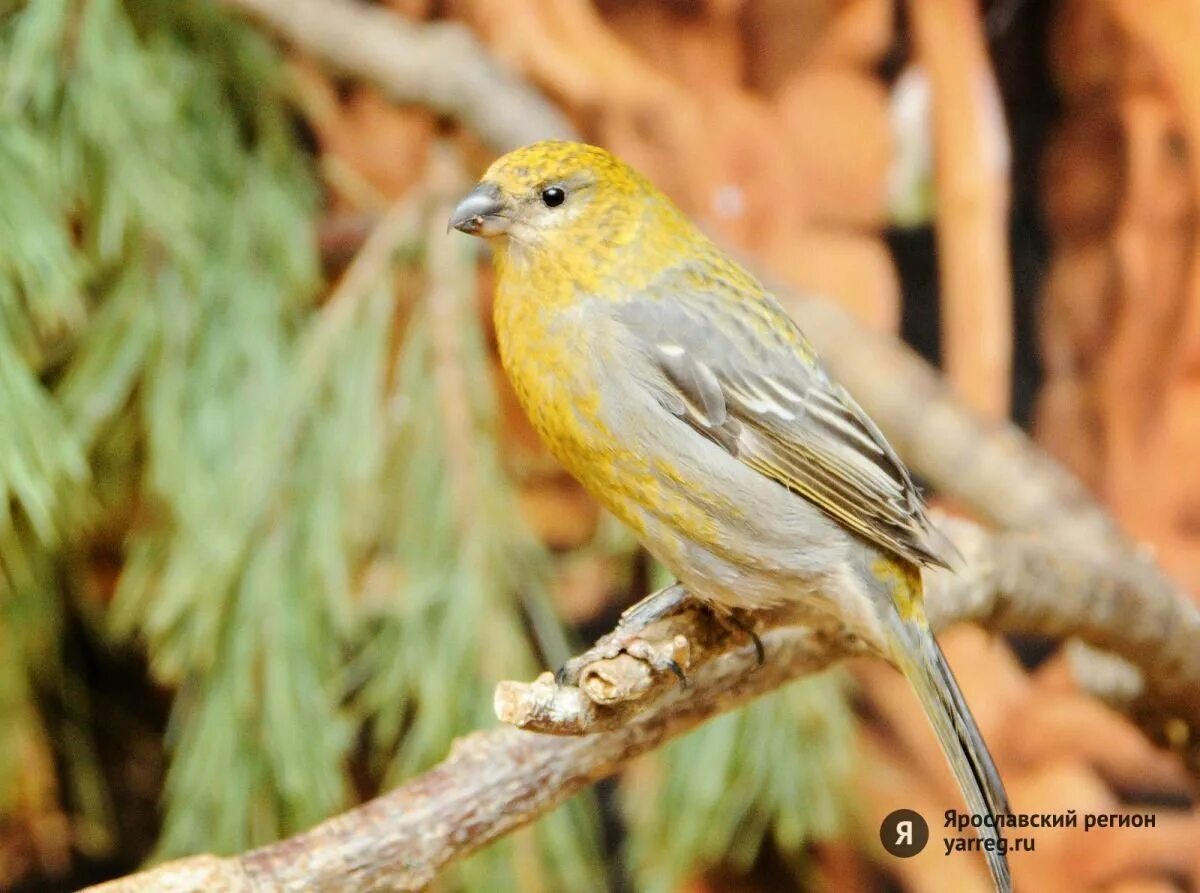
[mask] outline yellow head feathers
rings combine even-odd
[[[610,256],[604,247],[630,245],[649,225],[656,231],[691,227],[684,216],[646,178],[603,148],[573,142],[545,141],[515,150],[495,161],[472,192],[458,205],[450,225],[475,236],[504,237],[498,247],[500,255],[518,255],[527,260],[568,253],[593,264]]]
[[[511,196],[534,193],[557,184],[574,184],[585,189],[602,183],[628,195],[640,190],[654,191],[649,182],[624,162],[603,148],[576,142],[551,140],[535,143],[515,150],[499,158],[489,168],[481,180],[494,184]]]

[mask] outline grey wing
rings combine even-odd
[[[676,288],[669,276],[619,310],[620,317],[662,376],[651,383],[661,404],[698,433],[714,441],[745,464],[820,507],[842,525],[883,550],[918,564],[947,566],[942,539],[926,516],[924,503],[905,467],[877,428],[844,389],[830,379],[800,331],[772,297],[757,293],[715,295],[711,290]]]

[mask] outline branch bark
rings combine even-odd
[[[552,735],[506,727],[461,738],[441,765],[393,791],[292,838],[234,857],[197,856],[93,888],[96,893],[281,890],[338,891],[420,890],[446,866],[550,810],[582,788],[619,770],[625,763],[725,711],[859,651],[838,629],[818,623],[773,626],[761,632],[768,659],[759,668],[753,647],[701,611],[687,610],[664,621],[649,637],[671,643],[680,635],[689,641],[688,688],[682,688],[671,674],[647,674],[645,665],[624,656],[602,662],[608,684],[626,693],[602,706],[577,688],[556,686],[547,674],[530,684],[503,683],[497,693],[497,710],[506,718]],[[1200,712],[1200,611],[1165,590],[1146,592],[1130,581],[1120,560],[1098,562],[1023,534],[992,535],[970,522],[942,520],[967,562],[959,573],[936,572],[929,577],[929,610],[936,626],[972,619],[997,630],[1078,637],[1116,651],[1139,666],[1161,691],[1174,693],[1173,710],[1195,722]],[[791,618],[775,615],[770,622],[785,623]]]

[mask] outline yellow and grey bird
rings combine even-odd
[[[499,158],[453,212],[452,227],[491,240],[497,276],[494,316],[501,360],[528,417],[559,460],[597,499],[633,529],[649,551],[673,573],[690,595],[719,610],[763,608],[796,601],[828,613],[905,674],[919,698],[980,829],[981,840],[997,889],[1012,887],[996,819],[1009,812],[1006,795],[993,761],[923,613],[921,567],[948,567],[945,542],[933,528],[909,473],[872,421],[827,373],[805,337],[769,291],[715,245],[644,177],[603,148],[554,140],[519,149]]]

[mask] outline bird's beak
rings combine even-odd
[[[466,234],[487,237],[503,234],[508,231],[509,221],[504,215],[506,206],[497,187],[487,182],[482,182],[463,198],[454,210],[449,221],[449,226]]]

